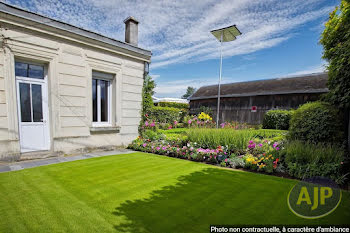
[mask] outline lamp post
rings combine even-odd
[[[222,73],[222,43],[232,41],[236,39],[236,37],[242,34],[235,25],[233,25],[228,27],[212,30],[211,32],[220,42],[220,69],[218,85],[218,92],[217,111],[216,124],[216,128],[218,128],[219,124],[220,103],[220,97]]]

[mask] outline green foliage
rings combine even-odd
[[[185,99],[186,99],[195,93],[196,89],[194,87],[188,86],[185,94],[180,98]]]
[[[189,104],[187,103],[183,103],[167,102],[159,102],[158,104],[157,102],[157,106],[164,107],[170,107],[182,109],[189,109]]]
[[[230,167],[235,168],[243,168],[245,166],[245,162],[243,158],[235,156],[232,157],[228,159],[228,163],[230,164]]]
[[[145,77],[143,85],[142,98],[142,122],[146,121],[147,117],[146,116],[152,107],[154,106],[152,97],[154,93],[154,89],[156,86],[155,81],[151,79],[153,78],[150,76],[146,76],[148,77]]]
[[[239,151],[245,150],[247,146],[249,141],[253,138],[272,138],[278,136],[285,135],[286,133],[285,131],[277,130],[269,130],[265,129],[257,130],[244,130],[220,129],[196,128],[187,130],[188,140],[192,142],[196,142],[200,147],[205,148],[216,148],[219,146],[228,146],[229,150],[234,151],[241,150]]]
[[[148,112],[148,118],[156,122],[162,123],[173,124],[175,120],[179,122],[181,117],[181,110],[177,108],[165,107],[161,107],[155,106],[151,108],[150,108]]]
[[[320,42],[323,46],[324,49],[323,54],[323,58],[329,62],[328,71],[329,78],[328,83],[329,92],[328,95],[328,100],[340,107],[350,109],[350,35],[350,4],[349,0],[342,0],[341,3],[340,8],[338,7],[331,13],[328,21],[325,25],[325,29],[321,36]]]
[[[142,135],[143,138],[148,139],[152,141],[157,140],[164,139],[165,135],[164,135],[160,133],[155,132],[157,131],[149,130],[145,130]]]
[[[264,115],[263,124],[263,128],[266,129],[273,129],[288,130],[289,126],[289,122],[291,118],[293,111],[294,110],[270,110]]]
[[[344,158],[344,153],[342,148],[333,145],[317,144],[313,144],[305,142],[299,141],[291,141],[285,145],[285,149],[280,152],[283,158],[287,168],[288,173],[292,176],[302,179],[303,178],[308,178],[318,176],[326,177],[330,178],[339,183],[340,183],[343,176],[341,169]]]
[[[339,116],[339,111],[334,107],[327,103],[323,102],[311,102],[303,105],[296,110],[293,115],[290,122],[290,135],[292,139],[313,142],[311,143],[327,142],[342,143],[342,136],[343,136],[341,120]]]

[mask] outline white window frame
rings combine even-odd
[[[102,78],[98,76],[93,75],[92,80],[97,80],[97,84],[96,82],[97,88],[97,122],[94,122],[93,119],[93,115],[92,118],[92,126],[95,127],[103,127],[112,126],[112,120],[111,122],[112,114],[112,80],[108,78]],[[108,113],[107,115],[108,121],[104,122],[101,122],[101,89],[99,80],[106,81],[108,82]],[[93,107],[94,107],[92,102],[92,114],[93,112]]]

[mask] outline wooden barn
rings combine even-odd
[[[313,74],[295,77],[241,82],[226,84],[221,84],[220,122],[230,121],[245,122],[251,124],[262,124],[264,113],[272,109],[295,109],[299,106],[307,102],[318,100],[322,94],[329,92],[326,85],[328,78],[327,73]],[[193,113],[198,111],[201,106],[210,107],[213,111],[213,117],[216,118],[218,85],[212,85],[210,86],[204,86],[198,89],[190,98],[190,112]]]

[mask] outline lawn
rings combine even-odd
[[[218,168],[213,166],[169,157],[142,153],[110,156],[59,164],[0,174],[0,211],[1,215],[0,232],[131,232],[135,233],[140,232],[160,233],[171,232],[209,232],[209,224],[345,224],[350,217],[350,192],[343,192],[343,198],[339,207],[332,213],[326,217],[314,220],[308,220],[297,217],[288,209],[286,197],[296,181],[253,173]]]

